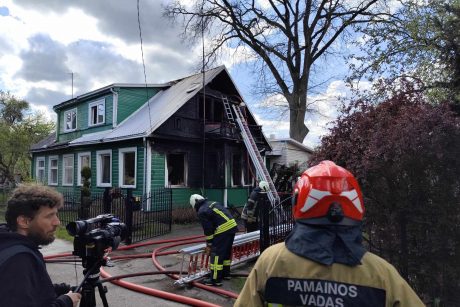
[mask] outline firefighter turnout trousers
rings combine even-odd
[[[231,257],[232,249],[235,233],[225,232],[214,236],[211,250],[210,261],[211,279],[215,282],[221,282],[222,279],[226,277],[230,277],[230,273]]]

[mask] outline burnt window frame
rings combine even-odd
[[[165,187],[176,187],[180,188],[187,187],[188,185],[188,154],[185,152],[170,152],[165,154]],[[172,163],[171,158],[172,155],[176,156],[181,155],[183,160],[182,170],[182,174],[178,178],[182,177],[181,181],[174,184],[172,184],[170,177],[171,177],[170,170],[170,163]],[[180,167],[179,170],[180,172]]]

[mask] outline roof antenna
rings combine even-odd
[[[74,97],[74,75],[75,73],[73,72],[68,73],[71,75],[71,82],[72,96],[72,100]]]

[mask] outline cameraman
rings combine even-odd
[[[69,292],[70,286],[64,284],[53,285],[47,272],[43,256],[39,251],[40,245],[47,245],[54,241],[54,234],[60,222],[57,215],[58,209],[63,206],[63,198],[61,194],[48,187],[36,185],[23,185],[14,190],[12,195],[8,202],[5,217],[7,224],[0,224],[0,306],[13,306],[17,307],[26,306],[46,307],[53,306],[77,306],[81,298],[81,294]]]

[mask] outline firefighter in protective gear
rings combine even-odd
[[[205,252],[210,254],[210,265],[211,277],[203,282],[207,285],[218,286],[222,286],[222,279],[230,279],[230,275],[231,255],[234,238],[237,231],[237,224],[230,212],[221,204],[217,202],[211,202],[199,194],[195,194],[190,197],[190,204],[196,211],[203,228],[206,239],[206,248]]]
[[[284,242],[271,246],[262,253],[251,272],[234,306],[386,306],[425,306],[417,295],[392,265],[378,256],[366,251],[362,245],[361,223],[365,210],[361,190],[355,178],[350,172],[330,161],[324,161],[305,171],[297,182],[294,189],[293,212],[296,223],[293,229]]]
[[[259,223],[258,219],[259,215],[259,201],[262,195],[260,194],[266,194],[269,190],[269,184],[265,181],[260,181],[259,185],[255,188],[254,188],[249,197],[247,202],[244,207],[241,214],[241,219],[243,220],[246,232],[250,232],[259,230]]]

